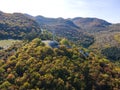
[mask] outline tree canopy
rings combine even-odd
[[[96,55],[94,53],[90,52],[88,57],[84,57],[84,55],[80,52],[78,48],[66,48],[66,47],[62,45],[58,48],[52,48],[43,44],[39,38],[37,38],[31,41],[32,42],[27,43],[19,48],[16,53],[11,56],[6,60],[0,60],[0,89],[3,90],[119,90],[120,88],[120,67],[115,66],[113,63],[106,59]]]

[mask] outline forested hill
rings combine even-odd
[[[102,19],[94,18],[87,18],[78,17],[71,19],[75,24],[76,25],[79,27],[80,27],[85,30],[85,31],[90,33],[104,31],[105,30],[106,32],[105,28],[113,24],[111,23],[110,23]]]
[[[19,13],[15,13],[11,14],[0,12],[0,39],[12,39],[10,38],[15,39],[19,39],[28,38],[26,37],[31,36],[31,38],[35,36],[36,34],[40,33],[40,29],[38,23],[35,23],[37,22],[27,17],[23,14]]]
[[[6,60],[0,60],[0,90],[119,90],[120,88],[120,67],[116,66],[108,60],[98,56],[91,52],[88,53],[90,54],[86,57],[81,53],[79,48],[77,47],[71,48],[67,48],[64,44],[60,44],[59,48],[52,48],[42,43],[40,39],[36,38],[31,42],[28,43],[19,48],[16,53],[11,56]]]

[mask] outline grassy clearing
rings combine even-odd
[[[0,40],[0,47],[4,48],[5,49],[6,49],[12,45],[17,42],[20,42],[20,40],[9,39],[7,40]]]

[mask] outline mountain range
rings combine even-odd
[[[16,39],[31,38],[31,39],[40,35],[41,29],[44,29],[49,31],[52,32],[54,31],[56,36],[63,37],[64,37],[78,45],[82,45],[84,47],[88,47],[86,48],[101,50],[105,48],[112,47],[114,46],[119,47],[120,45],[119,36],[120,38],[120,24],[113,24],[104,20],[96,18],[84,18],[80,17],[64,19],[65,18],[49,18],[42,16],[35,16],[35,17],[28,14],[14,13],[12,14],[0,12],[0,39],[12,38]]]

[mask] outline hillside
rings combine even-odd
[[[120,24],[114,24],[112,25],[111,25],[105,28],[104,31],[99,32],[95,33],[94,34],[95,41],[89,48],[93,50],[97,53],[101,53],[107,57],[109,59],[114,61],[119,60],[120,61],[119,55],[120,57],[119,53],[120,49]]]
[[[81,50],[77,48],[79,47],[70,48],[66,48],[63,44],[58,48],[53,48],[46,46],[42,43],[40,39],[37,38],[32,41],[18,48],[16,53],[15,53],[6,60],[0,60],[0,89],[3,90],[54,90],[103,90],[119,90],[120,88],[120,67],[116,66],[108,60],[98,56],[91,52],[89,52],[89,56],[85,57],[80,51]]]
[[[105,30],[98,32],[94,33],[95,41],[96,41],[92,46],[92,47],[96,46],[95,47],[100,49],[101,47],[101,49],[105,47],[113,47],[114,46],[119,47],[120,45],[120,40],[119,42],[120,36],[119,38],[120,34],[120,24],[114,24],[110,25],[103,29]]]
[[[0,12],[0,39],[24,39],[30,37],[28,38],[32,38],[35,37],[39,32],[40,34],[40,29],[38,23],[37,23],[33,20],[27,17],[23,14],[19,13],[14,13],[12,14]]]

